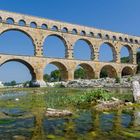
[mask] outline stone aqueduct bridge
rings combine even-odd
[[[60,69],[63,80],[74,80],[74,71],[78,65],[82,66],[87,72],[87,79],[98,78],[100,77],[100,73],[103,68],[106,68],[109,77],[117,77],[115,76],[121,77],[123,71],[124,73],[130,75],[135,75],[137,66],[136,61],[136,52],[140,45],[140,37],[132,36],[125,34],[113,32],[105,30],[96,29],[94,28],[76,25],[63,22],[55,21],[47,19],[36,17],[4,11],[0,11],[0,35],[7,31],[12,30],[17,30],[22,32],[26,34],[32,41],[34,45],[34,56],[19,56],[14,55],[0,54],[0,64],[2,65],[7,62],[12,61],[17,61],[27,66],[32,76],[32,80],[39,83],[42,87],[44,83],[43,78],[43,71],[47,64],[54,64]],[[43,44],[46,38],[53,35],[59,37],[64,43],[66,48],[65,51],[65,59],[53,58],[43,57]],[[77,40],[82,40],[86,41],[89,45],[91,49],[91,60],[89,61],[75,60],[73,57],[73,46]],[[113,62],[99,62],[99,52],[100,46],[105,43],[111,46],[113,53]],[[120,54],[121,46],[125,46],[128,48],[130,55],[130,63],[124,64],[120,62]]]

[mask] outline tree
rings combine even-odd
[[[15,86],[16,85],[16,81],[14,80],[12,81],[11,82],[11,86]]]
[[[52,71],[50,75],[51,79],[51,81],[60,81],[61,79],[61,75],[60,70],[55,70],[53,71]]]
[[[51,80],[51,76],[49,74],[45,74],[43,77],[44,81],[46,82],[50,82]]]
[[[100,74],[100,77],[103,78],[108,77],[108,72],[107,71],[103,69]]]
[[[85,79],[86,77],[86,73],[84,69],[83,68],[79,68],[75,70],[74,75],[75,78],[77,79],[81,78],[79,79]]]

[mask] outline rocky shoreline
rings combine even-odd
[[[98,79],[84,80],[80,79],[66,82],[63,81],[59,82],[54,82],[48,83],[50,82],[45,83],[47,84],[47,87],[57,87],[57,86],[69,88],[92,88],[96,87],[100,88],[104,87],[113,88],[132,88],[132,82],[136,80],[136,81],[140,81],[140,76],[135,76],[133,77],[127,77],[121,78],[119,82],[117,81],[115,80],[117,79],[111,78],[102,78]]]

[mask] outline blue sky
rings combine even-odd
[[[57,20],[94,27],[102,29],[112,30],[113,31],[126,33],[134,35],[140,35],[140,0],[4,0],[0,2],[0,10],[7,10],[13,12],[15,12],[47,18]],[[32,55],[33,53],[33,47],[29,39],[23,35],[19,33],[8,32],[0,36],[0,52],[11,53],[20,53]],[[11,62],[4,65],[0,68],[0,81],[6,81],[17,80],[18,82],[23,81],[30,80],[30,74],[27,68],[21,64],[15,63],[16,62]],[[53,44],[55,38],[51,38],[45,42],[44,46],[52,46],[52,48],[44,48],[46,56],[51,56],[56,55],[54,47],[63,46],[63,45],[59,40],[55,40],[59,42],[57,46]],[[87,49],[87,55],[89,52],[89,50],[82,46],[86,46],[86,44],[80,42],[75,45],[79,44],[80,47],[77,50],[77,46],[75,49],[75,57],[77,58],[81,56],[78,53],[80,48],[80,52],[83,52],[83,58],[86,58],[86,55],[84,53]],[[101,59],[112,59],[103,55],[106,53],[101,53]],[[52,69],[51,66],[44,71],[49,73]],[[61,54],[64,50],[64,47],[58,47],[61,48],[60,56],[65,54]],[[127,55],[127,51],[122,51],[122,55]],[[107,48],[104,47],[102,52],[107,51]],[[26,47],[28,51],[24,51]],[[15,37],[16,34],[16,39]]]

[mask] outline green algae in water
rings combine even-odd
[[[15,120],[11,119],[1,119],[0,121],[0,125],[5,124],[10,124],[15,122]]]

